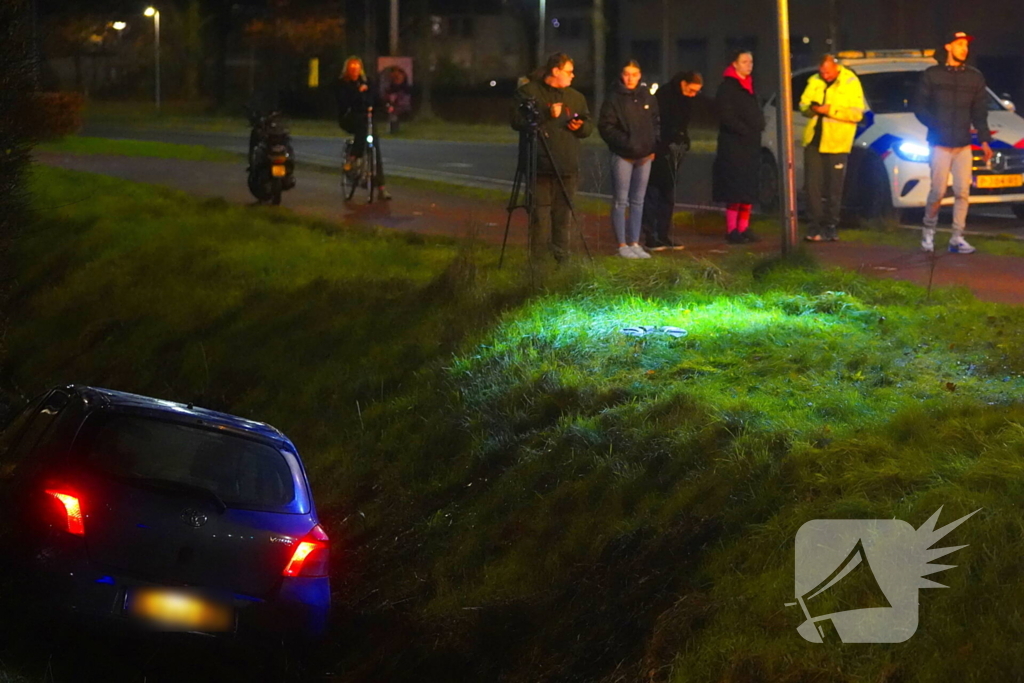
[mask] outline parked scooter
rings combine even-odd
[[[284,127],[281,114],[275,111],[264,114],[250,110],[249,117],[252,128],[249,149],[248,186],[254,197],[261,203],[268,202],[274,205],[280,205],[282,192],[295,187],[294,168],[294,153],[291,145],[289,130]]]

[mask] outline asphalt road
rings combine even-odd
[[[452,182],[465,185],[504,188],[510,188],[517,166],[517,147],[513,144],[412,140],[383,138],[382,145],[385,171],[401,176]],[[162,130],[133,130],[90,125],[82,134],[99,137],[148,140],[184,144],[196,144],[245,154],[248,148],[248,132],[222,133]],[[686,158],[680,180],[678,201],[686,204],[709,205],[711,196],[710,177],[713,154],[691,154]],[[610,194],[609,153],[602,145],[584,145],[580,192],[605,195]],[[293,136],[293,146],[298,160],[333,166],[340,165],[343,141],[340,131],[338,137]]]
[[[517,148],[515,144],[394,139],[384,137],[382,143],[385,171],[399,176],[442,181],[471,186],[509,189],[516,170]],[[248,130],[235,133],[162,130],[136,130],[106,126],[89,126],[82,133],[86,135],[119,139],[132,139],[201,145],[246,154],[248,147]],[[682,208],[705,208],[711,206],[711,170],[714,154],[692,152],[684,159],[678,180],[677,199]],[[580,189],[584,193],[605,196],[610,195],[609,152],[601,145],[584,145]],[[972,209],[967,230],[1008,234],[1024,239],[1024,221],[1015,218],[1007,206],[974,205]],[[337,137],[293,136],[293,146],[298,160],[334,167],[340,165],[344,138],[340,131]],[[949,222],[949,210],[945,210],[943,220]]]

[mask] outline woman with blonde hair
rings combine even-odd
[[[344,67],[339,77],[337,87],[337,98],[339,110],[339,124],[342,129],[354,136],[351,158],[346,160],[345,171],[349,170],[354,160],[362,158],[365,153],[368,130],[367,116],[369,109],[375,105],[375,90],[368,81],[362,59],[356,56],[351,56],[346,59]],[[390,200],[392,196],[386,191],[379,138],[374,146],[376,152],[378,199],[383,200]]]
[[[651,258],[639,244],[644,200],[660,129],[658,103],[641,80],[641,71],[638,63],[632,60],[625,64],[617,81],[602,106],[598,127],[599,133],[610,149],[613,192],[612,222],[618,244],[618,256],[629,259]],[[630,212],[627,224],[627,207]]]

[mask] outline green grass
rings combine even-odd
[[[910,229],[893,224],[876,224],[868,227],[857,229],[842,229],[841,234],[843,240],[862,243],[895,246],[916,250],[920,247],[921,233],[919,229]],[[1024,241],[1017,239],[1011,235],[992,234],[990,235],[969,235],[970,243],[981,253],[1005,256],[1024,257]],[[937,247],[944,249],[948,238],[948,233],[941,233],[936,236]]]
[[[237,161],[240,155],[229,152],[198,145],[189,145],[148,141],[114,139],[80,136],[69,136],[56,141],[36,145],[37,150],[47,152],[90,155],[97,154],[124,156],[136,156],[195,161],[211,161],[216,162]]]
[[[293,436],[309,467],[318,503],[336,546],[337,631],[326,647],[341,680],[1002,681],[1024,676],[1017,645],[1024,636],[1021,531],[1024,526],[1024,310],[978,302],[963,290],[947,290],[931,304],[919,287],[793,261],[762,262],[743,252],[719,262],[659,258],[640,264],[612,259],[530,275],[518,252],[502,272],[490,247],[336,226],[297,218],[283,210],[235,207],[112,179],[38,168],[35,185],[41,219],[17,241],[2,386],[29,394],[55,383],[78,381],[187,401],[268,421]],[[952,588],[922,591],[920,632],[905,645],[815,647],[799,638],[793,602],[793,540],[802,523],[813,519],[897,517],[918,527],[942,505],[942,523],[981,508],[947,543],[966,546],[950,558],[957,567],[932,577]],[[631,337],[619,330],[638,325],[682,327],[688,335]],[[90,199],[69,204],[85,187]]]

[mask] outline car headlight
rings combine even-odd
[[[925,163],[929,161],[930,157],[930,149],[928,145],[910,141],[904,141],[894,144],[893,149],[899,158],[910,162]]]

